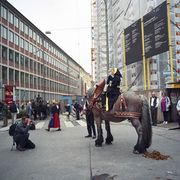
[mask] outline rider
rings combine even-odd
[[[120,94],[120,84],[122,76],[120,72],[117,68],[113,68],[111,72],[111,75],[108,76],[107,81],[107,94],[106,92],[108,100],[106,102],[106,111],[111,110],[113,106],[113,105],[117,99]],[[107,104],[108,101],[108,106]]]

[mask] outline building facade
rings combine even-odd
[[[144,74],[143,69],[143,61],[139,61],[135,63],[125,66],[124,63],[124,29],[125,29],[139,19],[163,2],[165,0],[132,0],[128,1],[118,0],[92,0],[92,17],[93,21],[92,26],[92,45],[95,53],[93,55],[94,72],[95,72],[94,78],[97,83],[102,79],[106,79],[107,75],[106,71],[107,63],[109,63],[109,70],[113,67],[118,67],[123,75],[121,87],[127,90],[131,89],[135,91],[154,90],[160,90],[165,88],[167,83],[172,81],[171,74],[172,76],[169,57],[169,51],[146,59],[146,74]],[[170,10],[171,22],[172,46],[173,72],[174,82],[180,81],[180,64],[179,60],[180,56],[179,50],[180,42],[179,44],[180,18],[180,4],[178,0],[170,0]],[[106,39],[106,35],[108,35],[108,49],[107,47]],[[109,58],[108,60],[106,51],[108,50]],[[107,15],[104,13],[107,7]],[[146,75],[146,80],[144,80],[144,75]],[[107,19],[107,26],[106,23],[106,17]]]
[[[14,86],[14,100],[22,102],[35,98],[38,94],[45,100],[52,100],[54,99],[59,100],[68,97],[84,96],[86,92],[85,92],[91,85],[91,76],[65,52],[59,47],[42,32],[6,0],[1,0],[0,3],[0,100],[4,100],[4,89],[5,85],[10,85]]]

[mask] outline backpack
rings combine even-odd
[[[15,131],[17,124],[17,122],[16,122],[10,126],[9,130],[9,134],[10,136],[14,136]]]

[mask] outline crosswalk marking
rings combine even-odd
[[[76,121],[83,127],[87,126],[87,125],[84,121],[80,120]]]
[[[71,123],[73,122],[68,121],[64,121],[66,127],[73,127],[75,126]]]
[[[40,122],[36,124],[36,129],[42,129],[43,125],[44,127],[45,122],[44,120],[44,122]]]

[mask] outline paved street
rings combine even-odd
[[[66,116],[62,116],[62,131],[45,131],[48,121],[41,121],[36,124],[37,130],[33,131],[30,131],[30,138],[36,145],[36,149],[32,150],[28,150],[24,152],[20,152],[16,150],[10,151],[12,143],[12,140],[7,131],[0,129],[0,180],[63,180],[90,180],[91,175],[90,168],[92,172],[93,179],[98,180],[152,180],[156,179],[167,180],[180,180],[180,174],[179,170],[180,160],[179,152],[180,146],[180,130],[169,130],[165,127],[153,127],[153,139],[152,146],[147,150],[150,151],[157,150],[162,154],[171,156],[168,160],[157,160],[145,158],[141,155],[136,155],[132,153],[133,147],[136,142],[137,138],[136,132],[129,122],[124,122],[117,124],[112,124],[112,133],[114,137],[113,145],[104,145],[101,147],[94,147],[94,139],[87,139],[83,137],[87,134],[87,132],[84,120],[78,121],[71,119],[73,121],[67,121]],[[90,159],[91,160],[91,169],[90,167]]]

